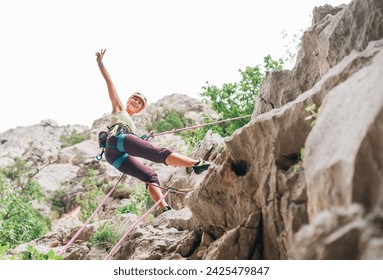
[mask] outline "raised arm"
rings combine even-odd
[[[119,97],[117,93],[116,89],[110,76],[103,63],[103,57],[106,51],[106,49],[102,49],[100,52],[96,52],[96,54],[98,65],[102,75],[104,78],[106,82],[109,95],[112,105],[112,113],[115,113],[120,112],[124,110],[124,106]]]

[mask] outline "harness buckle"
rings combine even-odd
[[[105,151],[104,152],[104,148],[102,148],[102,152],[98,155],[96,157],[97,161],[103,160],[102,159],[103,155]]]

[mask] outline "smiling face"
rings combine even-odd
[[[126,110],[129,115],[132,115],[138,113],[144,109],[146,104],[145,100],[140,96],[136,94],[133,94],[128,100],[126,106]]]

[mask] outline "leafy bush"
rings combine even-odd
[[[78,193],[76,196],[76,201],[81,207],[81,218],[83,221],[87,220],[96,209],[99,203],[99,201],[104,194],[101,190],[97,189],[93,189],[82,193]]]
[[[84,221],[89,218],[91,214],[95,211],[98,205],[100,200],[105,194],[101,189],[102,184],[98,180],[96,176],[98,175],[98,171],[94,169],[89,169],[86,177],[83,182],[84,192],[78,193],[76,196],[76,201],[81,207],[81,216]]]
[[[35,201],[42,201],[44,198],[40,185],[36,181],[29,179],[25,185],[11,185],[8,181],[5,174],[7,174],[9,178],[19,181],[22,176],[16,172],[15,173],[9,172],[15,167],[12,166],[4,172],[0,172],[0,246],[6,245],[12,247],[14,247],[22,243],[30,241],[43,235],[49,230],[50,225],[50,221],[42,215],[39,211],[34,208],[32,203]],[[25,166],[20,161],[16,161],[15,165]]]
[[[107,227],[106,227],[102,229],[93,234],[89,240],[89,244],[92,246],[98,246],[104,248],[108,250],[118,242],[120,236],[117,234],[111,229]]]
[[[81,142],[85,140],[85,136],[80,134],[75,130],[74,130],[69,134],[64,134],[60,136],[60,140],[62,143],[62,148],[63,148],[74,145]]]
[[[215,133],[217,133],[221,135],[224,135],[224,127],[221,125],[210,125],[212,126],[207,126],[196,129],[191,130],[187,130],[180,132],[180,135],[183,139],[188,145],[189,149],[189,153],[191,153],[197,143],[204,138],[208,130],[212,130]],[[203,123],[208,123],[213,122],[216,120],[211,119],[208,115],[203,115]]]
[[[13,257],[15,256],[9,257],[6,256],[7,250],[10,248],[6,245],[0,245],[0,260],[14,260],[17,258]]]
[[[131,195],[130,199],[130,203],[124,206],[117,209],[117,213],[122,214],[133,213],[131,214],[141,215],[147,211],[153,204],[153,202],[148,192],[144,186],[137,186],[135,189],[134,193]]]
[[[165,113],[165,117],[160,121],[157,122],[153,124],[153,128],[156,132],[160,132],[169,131],[174,129],[181,128],[185,127],[186,123],[186,121],[183,116],[184,114],[183,112],[175,110],[173,110]]]
[[[54,251],[52,250],[45,254],[38,251],[36,249],[29,245],[27,251],[22,254],[21,259],[24,260],[62,260],[63,258],[64,257],[60,256],[55,255]]]
[[[2,170],[1,171],[6,177],[12,181],[15,181],[16,184],[21,184],[22,179],[28,174],[30,170],[30,166],[27,161],[19,159],[16,159],[14,163],[11,165],[6,167]]]
[[[57,212],[58,216],[61,216],[64,212],[64,204],[62,198],[64,194],[64,191],[62,190],[58,190],[56,191],[55,191],[51,202],[52,206],[52,211],[53,211]]]
[[[125,214],[130,213],[138,215],[138,210],[137,203],[130,202],[130,203],[117,209],[117,213],[121,214]]]
[[[62,256],[58,256],[53,252],[55,251],[51,250],[47,253],[42,253],[38,251],[34,248],[28,244],[27,251],[21,254],[19,254],[15,256],[9,256],[11,257],[6,256],[6,253],[9,248],[7,247],[9,246],[3,245],[5,246],[0,246],[0,260],[15,260],[19,259],[24,260],[62,260],[63,258]]]

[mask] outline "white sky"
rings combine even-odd
[[[347,4],[352,0],[229,0],[195,0],[191,1],[171,0],[142,0],[138,1],[118,0],[103,1],[97,0],[67,0],[63,1],[43,0],[0,0],[0,92],[1,96],[0,119],[0,132],[16,127],[36,124],[45,119],[53,119],[61,125],[72,124],[83,124],[89,126],[111,108],[105,83],[97,67],[95,52],[103,48],[107,49],[104,62],[113,79],[120,96],[124,101],[134,91],[143,92],[152,103],[171,93],[182,93],[197,98],[206,81],[217,86],[240,80],[239,70],[262,63],[264,55],[271,54],[275,59],[285,55],[284,47],[288,41],[281,36],[284,29],[290,36],[311,25],[312,10],[315,6]]]

